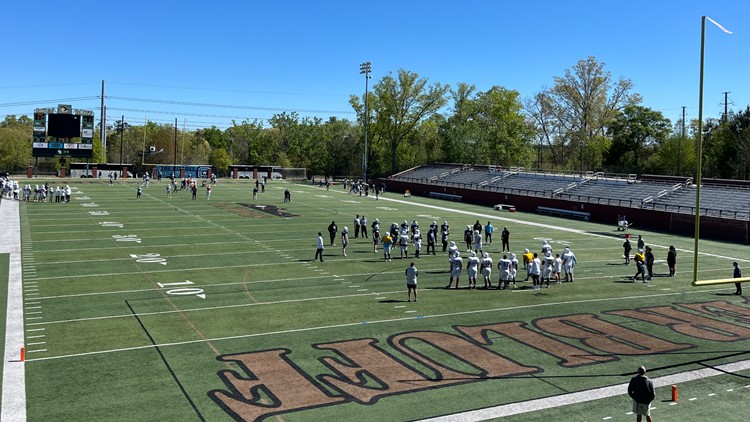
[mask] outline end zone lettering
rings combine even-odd
[[[453,326],[457,333],[430,331],[417,331],[394,334],[386,342],[393,350],[421,364],[422,369],[418,369],[381,347],[377,339],[367,338],[312,345],[316,349],[329,351],[333,354],[318,360],[332,372],[313,377],[306,373],[289,358],[290,349],[277,349],[219,356],[217,360],[236,363],[245,374],[230,370],[219,371],[218,376],[229,390],[213,390],[208,392],[209,397],[228,414],[238,421],[256,421],[275,415],[350,402],[373,405],[382,397],[491,379],[541,373],[544,369],[517,362],[488,348],[493,342],[491,335],[496,334],[557,358],[559,366],[568,368],[600,364],[619,360],[618,355],[645,355],[674,352],[697,347],[689,343],[675,343],[607,321],[594,314],[575,314],[532,320],[533,329],[526,322],[516,321],[474,326]],[[723,301],[609,311],[604,314],[653,323],[690,338],[722,342],[750,339],[750,328],[724,322],[711,317],[726,317],[738,323],[750,323],[750,308]],[[416,342],[449,355],[475,370],[453,368],[447,362],[438,362],[411,346]]]

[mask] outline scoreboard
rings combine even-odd
[[[75,110],[69,105],[59,104],[57,109],[53,108],[36,109],[34,113],[33,126],[33,135],[32,156],[37,157],[52,157],[56,156],[82,158],[93,158],[94,115],[93,111],[85,110]]]

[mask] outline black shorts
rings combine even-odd
[[[416,291],[417,285],[415,284],[408,284],[407,282],[407,289],[415,289]]]

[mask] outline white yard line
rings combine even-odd
[[[3,228],[0,232],[0,253],[6,253],[10,254],[8,288],[6,316],[6,332],[3,365],[2,398],[2,410],[0,414],[0,422],[26,422],[26,400],[24,363],[20,362],[20,351],[24,344],[24,320],[22,282],[21,245],[19,202],[5,199],[0,202],[0,221],[4,222]]]
[[[222,337],[174,342],[122,348],[37,358],[26,362],[31,362],[39,360],[52,360],[130,351],[156,347],[167,347],[209,342],[214,342],[285,334],[306,332],[374,324],[383,324],[418,319],[453,317],[463,315],[508,311],[533,308],[554,307],[561,305],[590,303],[640,299],[656,297],[681,296],[692,294],[702,294],[720,289],[672,293],[667,293],[652,295],[644,295],[615,298],[604,298],[557,302],[528,305],[513,306],[509,307],[467,311],[430,315],[423,315],[368,321],[353,322],[331,325],[300,328]],[[391,292],[384,292],[359,295],[366,296],[393,293],[403,294],[403,290]],[[186,312],[190,310],[166,311],[158,313]],[[247,304],[240,306],[254,306],[263,305],[264,303]],[[41,325],[49,323],[38,323],[33,325]],[[234,308],[239,305],[229,305]],[[273,304],[278,302],[271,302],[266,304]],[[132,317],[134,315],[130,314],[126,316]],[[136,315],[148,315],[144,313]],[[192,309],[194,311],[203,309]]]
[[[582,403],[600,399],[626,395],[628,384],[624,383],[616,385],[555,396],[498,406],[422,420],[421,422],[454,422],[481,421],[547,409]],[[722,365],[712,368],[705,368],[656,378],[652,378],[655,387],[661,387],[740,371],[750,369],[750,360]]]

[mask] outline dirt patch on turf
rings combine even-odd
[[[236,203],[231,203],[227,204],[212,204],[212,206],[223,210],[232,212],[242,217],[261,218],[271,215],[272,216],[288,218],[293,217],[298,217],[300,216],[286,211],[286,210],[275,205],[254,204]]]

